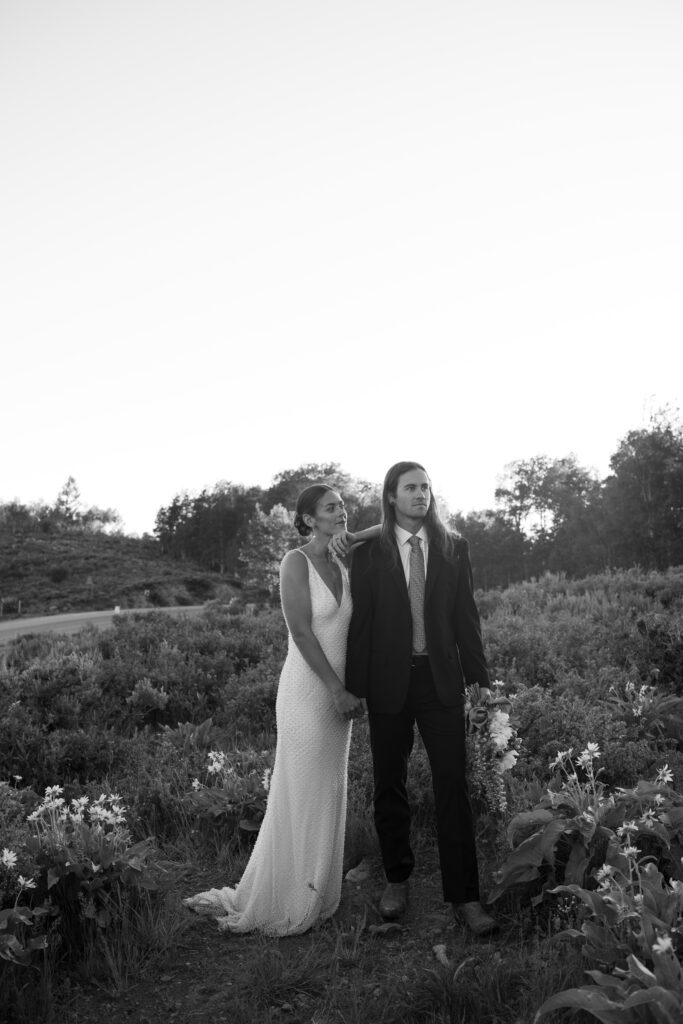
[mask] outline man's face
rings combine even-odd
[[[413,469],[401,475],[397,484],[395,496],[390,496],[390,501],[394,506],[398,525],[406,529],[419,528],[427,513],[431,499],[431,487],[429,478],[423,470]]]

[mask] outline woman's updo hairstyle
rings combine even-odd
[[[331,490],[330,486],[323,484],[313,484],[304,489],[299,495],[297,499],[296,510],[294,525],[300,535],[304,537],[309,536],[312,532],[312,528],[306,524],[303,517],[306,515],[315,516],[317,505],[323,495],[327,493]]]

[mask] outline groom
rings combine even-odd
[[[408,880],[415,862],[410,843],[410,812],[406,789],[407,769],[417,723],[430,761],[435,802],[438,843],[444,898],[453,905],[455,917],[478,936],[497,931],[497,924],[480,905],[472,810],[468,796],[465,768],[464,686],[478,683],[487,693],[489,681],[466,541],[448,532],[439,518],[428,474],[418,462],[400,462],[388,469],[383,488],[383,522],[380,536],[354,550],[351,575],[353,610],[347,646],[346,689],[367,700],[374,773],[374,813],[387,884],[380,901],[380,913],[388,921],[401,917],[407,906]]]

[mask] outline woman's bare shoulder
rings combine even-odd
[[[281,573],[286,573],[293,576],[302,578],[308,574],[308,558],[301,548],[294,548],[287,552],[283,558],[281,564]]]

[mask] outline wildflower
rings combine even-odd
[[[505,684],[503,681],[499,680],[495,680],[492,682],[492,686],[496,688],[503,688]]]
[[[91,809],[90,813],[91,821],[101,824],[108,824],[112,825],[117,824],[114,815],[106,808],[95,805]]]
[[[653,952],[662,953],[673,952],[673,943],[670,936],[665,934],[659,936],[652,946]]]
[[[588,742],[586,748],[583,753],[588,755],[592,758],[596,758],[601,756],[598,744],[593,742]]]
[[[610,877],[614,874],[614,866],[604,863],[597,873],[597,881],[603,881]]]
[[[660,793],[656,793],[654,797],[654,802],[657,806],[661,806],[665,801],[665,798]]]
[[[26,879],[21,874],[18,878],[18,884],[21,891],[28,889],[34,889],[38,886],[34,879]]]
[[[633,820],[622,823],[624,824],[615,830],[617,834],[621,839],[624,835],[628,835],[630,833],[638,833],[638,828],[637,823]]]
[[[509,723],[509,715],[505,712],[496,709],[490,717],[489,726],[489,734],[495,746],[498,750],[506,750],[513,733],[512,727]]]
[[[46,787],[45,792],[45,799],[53,799],[60,796],[63,792],[63,787],[56,785],[50,787]]]
[[[262,785],[266,792],[268,792],[270,787],[270,783],[272,772],[271,768],[266,768],[263,774],[262,781]]]
[[[207,768],[208,774],[219,774],[225,767],[226,755],[223,751],[209,751],[208,756],[210,762]]]
[[[17,854],[7,848],[3,848],[2,854],[0,860],[3,866],[9,870],[15,868],[17,861]]]
[[[15,781],[19,782],[22,781],[23,777],[22,775],[16,774],[12,777],[16,780]]]
[[[201,784],[198,778],[196,776],[192,782],[192,786],[193,790],[197,791],[201,788]]]
[[[662,785],[671,784],[674,778],[673,773],[669,768],[668,763],[657,771],[656,783]]]
[[[554,761],[549,764],[550,769],[561,766],[563,762],[571,756],[573,752],[573,748],[570,748],[566,751],[558,751],[557,755]]]
[[[629,843],[628,843],[621,848],[621,852],[627,857],[636,857],[640,852],[638,848]]]
[[[646,828],[651,829],[654,827],[654,823],[655,813],[654,809],[648,808],[639,819],[639,823],[644,825]]]
[[[501,773],[512,769],[515,765],[519,756],[517,751],[513,749],[506,752],[497,765],[498,769]]]

